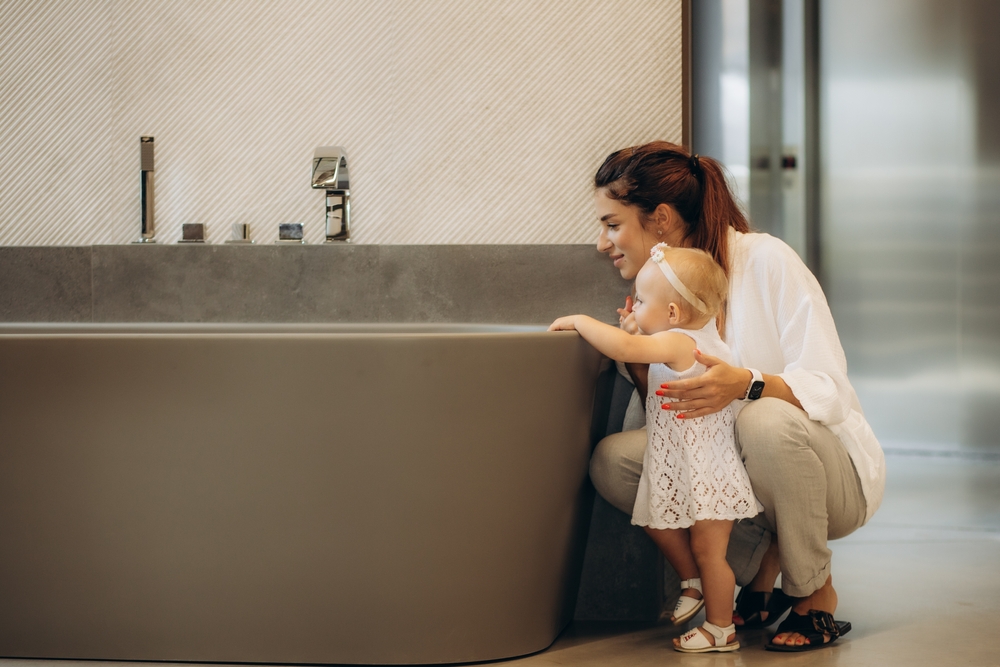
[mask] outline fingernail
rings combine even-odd
[[[663,389],[669,389],[669,385],[667,384],[662,384],[661,387]]]
[[[663,409],[670,409],[671,406],[668,404],[663,404]]]
[[[684,414],[678,414],[677,417],[678,419],[682,419],[686,417],[685,416]]]
[[[665,392],[661,390],[658,390],[654,393],[659,396],[664,396],[665,394]]]

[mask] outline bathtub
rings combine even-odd
[[[527,654],[547,648],[570,619],[583,548],[592,402],[601,359],[575,332],[547,333],[539,327],[451,325],[5,325],[0,333],[0,657],[296,663],[413,664],[485,661]]]

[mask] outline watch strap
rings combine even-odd
[[[745,401],[750,401],[759,399],[765,386],[761,372],[756,369],[748,368],[752,375],[751,381],[748,385],[746,393],[743,399]]]

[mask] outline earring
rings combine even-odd
[[[662,230],[657,230],[657,234],[658,236],[662,236]]]

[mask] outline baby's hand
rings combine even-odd
[[[560,317],[549,326],[548,331],[557,331],[574,330],[576,329],[575,322],[575,316]]]
[[[631,296],[626,296],[626,307],[617,309],[619,316],[619,324],[620,328],[628,333],[633,335],[637,334],[639,330],[632,313],[633,301]]]

